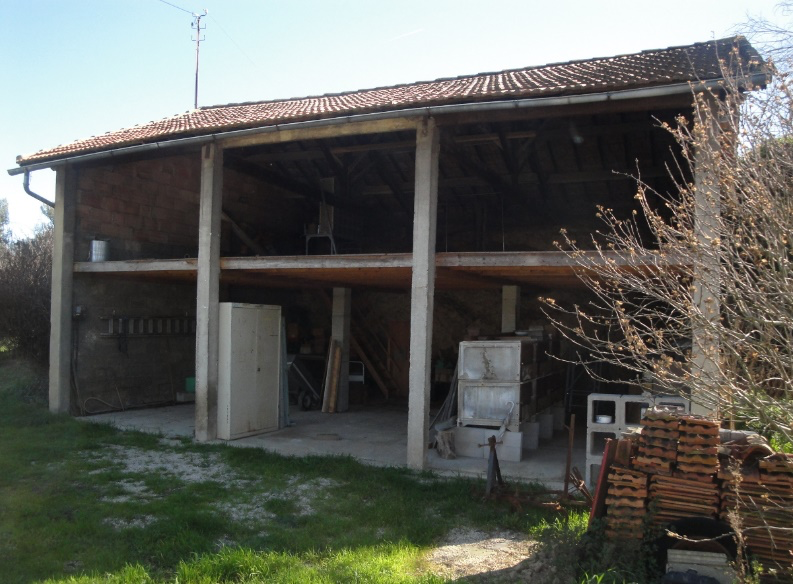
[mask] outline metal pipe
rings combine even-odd
[[[32,191],[29,186],[29,182],[30,168],[24,168],[23,188],[28,195],[45,204],[54,209],[55,204],[52,202]]]
[[[204,144],[210,142],[256,134],[263,134],[282,131],[399,118],[425,117],[474,112],[478,113],[516,109],[529,109],[597,103],[669,96],[706,90],[723,88],[723,78],[695,83],[688,82],[656,87],[567,96],[470,103],[420,107],[364,114],[354,114],[340,117],[311,120],[224,132],[118,148],[94,153],[71,156],[22,166],[7,170],[8,174],[14,176],[30,170],[37,170],[69,163],[75,163],[154,150]],[[747,79],[751,84],[763,86],[769,78],[764,74],[756,74]]]

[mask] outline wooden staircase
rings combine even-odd
[[[350,346],[364,364],[368,374],[386,399],[393,395],[406,393],[402,380],[405,376],[407,363],[392,358],[395,348],[395,344],[380,319],[367,316],[359,307],[353,305],[351,319]],[[323,290],[318,292],[328,306],[332,308],[332,298]]]

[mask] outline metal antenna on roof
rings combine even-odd
[[[201,35],[201,31],[206,29],[206,25],[202,26],[201,23],[201,19],[206,16],[207,16],[208,12],[205,8],[202,14],[198,14],[192,13],[193,19],[191,26],[196,32],[196,38],[194,39],[196,43],[196,59],[195,80],[194,109],[198,109],[198,98],[199,76],[199,65],[200,43],[202,39]]]

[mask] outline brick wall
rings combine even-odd
[[[197,154],[88,166],[81,169],[78,185],[76,259],[87,260],[90,239],[109,239],[110,259],[131,259],[181,257],[186,254],[196,256],[199,212],[200,160]]]
[[[173,401],[175,391],[183,391],[185,377],[193,377],[195,369],[195,332],[172,334],[137,335],[124,337],[108,336],[108,323],[101,317],[184,317],[191,322],[195,320],[195,284],[181,284],[140,282],[91,274],[74,274],[74,306],[81,306],[84,316],[75,320],[77,388],[80,396],[74,396],[73,414],[99,412]]]

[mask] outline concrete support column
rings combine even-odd
[[[72,328],[72,303],[75,217],[77,182],[77,169],[67,165],[57,168],[55,195],[54,234],[52,265],[50,355],[49,376],[49,410],[54,413],[68,412],[71,406]]]
[[[341,367],[336,412],[342,412],[347,411],[349,407],[349,371],[350,349],[351,307],[351,288],[333,288],[332,318],[332,338],[338,340],[342,349]]]
[[[692,389],[692,413],[703,415],[719,414],[719,402],[712,398],[717,395],[721,383],[719,378],[720,362],[720,341],[718,333],[720,310],[720,258],[713,246],[714,239],[719,237],[720,211],[720,179],[717,166],[716,155],[720,148],[719,129],[716,119],[719,105],[710,101],[711,115],[695,130],[704,147],[698,148],[695,154],[695,211],[694,226],[699,246],[703,251],[695,262],[696,272],[693,284],[694,293],[693,303],[700,316],[692,325],[692,375],[697,381]],[[697,385],[709,387],[708,392],[697,394]]]
[[[520,307],[520,287],[514,285],[502,286],[502,316],[501,333],[511,333],[515,331],[517,327],[518,318]]]
[[[407,466],[416,469],[426,468],[429,429],[430,383],[435,273],[435,252],[439,159],[439,131],[433,118],[428,118],[418,127],[417,136],[415,178],[413,246],[412,255],[411,319],[409,382],[409,406],[407,448]]]
[[[199,441],[214,440],[217,435],[217,404],[219,337],[219,315],[220,243],[223,167],[223,150],[214,144],[203,146],[201,153],[200,215],[199,224],[199,246],[197,270],[196,356],[195,438]]]

